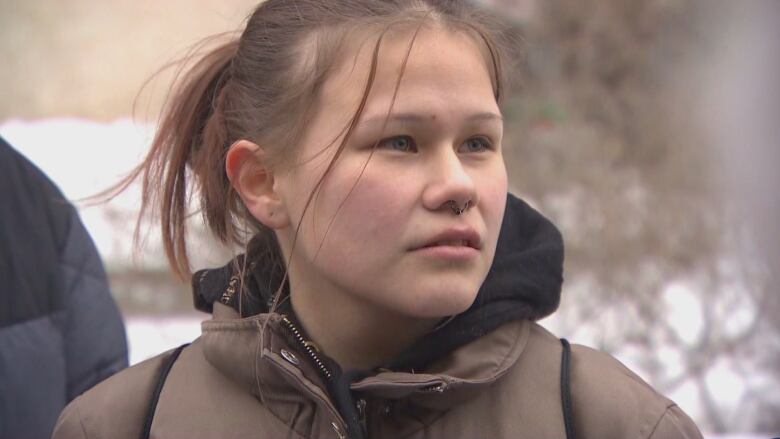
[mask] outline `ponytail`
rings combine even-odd
[[[189,216],[188,207],[195,184],[199,188],[202,213],[207,223],[218,239],[225,243],[235,238],[230,207],[231,189],[224,167],[224,158],[230,143],[225,115],[228,108],[226,93],[230,86],[231,66],[238,47],[238,41],[231,41],[213,49],[199,60],[185,73],[176,79],[177,83],[164,108],[149,152],[145,158],[118,187],[122,190],[137,177],[142,175],[142,200],[139,221],[152,205],[158,210],[165,254],[173,271],[181,278],[187,278],[191,273],[186,243],[186,221]],[[137,225],[136,241],[139,229]]]

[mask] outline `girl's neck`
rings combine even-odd
[[[324,353],[339,363],[343,370],[360,369],[367,370],[382,366],[401,353],[423,335],[431,331],[438,320],[414,318],[391,312],[337,291],[320,289],[312,294],[304,289],[293,288],[291,292],[291,304],[298,319],[308,334]]]

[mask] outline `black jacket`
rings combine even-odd
[[[68,402],[100,381],[127,366],[127,344],[121,316],[110,293],[107,278],[93,242],[79,219],[77,211],[43,173],[0,137],[0,438],[48,438],[61,410]]]

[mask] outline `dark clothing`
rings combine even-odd
[[[99,256],[75,209],[52,182],[37,168],[0,137],[0,438],[46,438],[50,436],[59,413],[68,402],[100,381],[127,366],[127,345],[121,316],[110,293],[108,282]]]

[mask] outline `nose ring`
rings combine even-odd
[[[467,210],[471,205],[471,200],[468,200],[462,208],[460,208],[454,200],[449,200],[448,204],[452,211],[455,215],[459,215]]]

